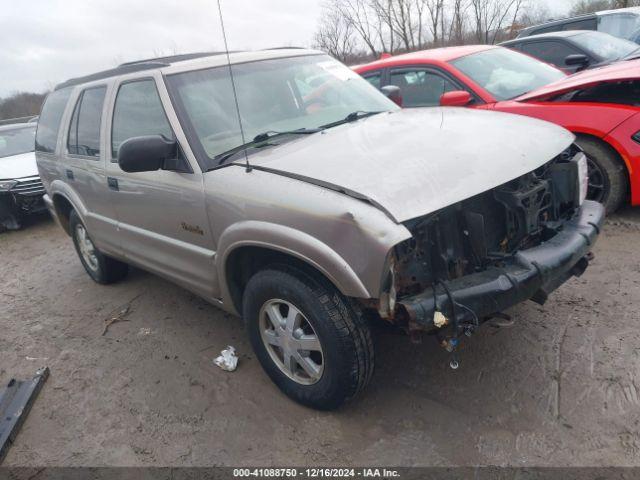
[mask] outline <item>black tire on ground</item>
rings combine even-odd
[[[250,280],[245,290],[243,300],[243,313],[252,346],[261,365],[272,380],[287,396],[304,405],[321,410],[333,410],[354,397],[366,387],[372,377],[374,366],[373,344],[369,327],[358,308],[346,298],[329,282],[320,275],[284,266],[271,266],[255,274]],[[261,319],[263,306],[276,299],[289,303],[301,312],[306,325],[311,327],[321,346],[322,374],[313,384],[303,384],[291,377],[277,364],[272,355],[283,354],[284,350],[267,346],[263,340],[264,326],[271,318]],[[296,368],[304,375],[302,364],[297,364]]]
[[[589,137],[579,136],[576,142],[584,151],[588,158],[594,163],[601,173],[595,172],[590,168],[590,185],[594,182],[601,183],[602,181],[603,189],[601,193],[597,193],[597,189],[590,187],[588,198],[592,200],[597,200],[605,206],[607,213],[613,213],[626,201],[629,189],[628,177],[624,163],[620,160],[615,152],[612,148],[598,140]]]
[[[109,284],[117,282],[127,276],[128,272],[128,265],[125,263],[108,256],[102,253],[94,246],[94,251],[96,259],[96,264],[94,269],[86,261],[81,251],[79,235],[79,227],[84,230],[87,237],[91,241],[84,225],[75,210],[72,210],[70,215],[69,222],[71,234],[77,254],[85,270],[94,281],[101,284]]]

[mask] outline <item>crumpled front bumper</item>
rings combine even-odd
[[[482,272],[472,274],[447,282],[446,286],[441,283],[417,295],[400,299],[399,304],[405,309],[411,320],[427,331],[439,328],[434,323],[434,314],[436,310],[441,312],[453,323],[453,316],[455,311],[458,324],[483,319],[529,299],[541,304],[545,302],[549,294],[573,276],[580,276],[588,266],[591,251],[601,230],[604,219],[604,208],[598,203],[586,200],[574,218],[564,224],[563,229],[551,239],[534,248],[522,251],[503,261],[500,266],[493,266]]]

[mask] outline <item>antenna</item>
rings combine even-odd
[[[221,0],[217,0],[218,9],[220,18],[220,22],[223,36],[225,50],[231,83],[239,124],[241,136],[242,144],[246,144],[245,135],[241,117],[238,99],[231,62],[226,33],[223,17],[221,4]],[[253,171],[249,161],[247,150],[244,148],[244,153],[247,173]]]

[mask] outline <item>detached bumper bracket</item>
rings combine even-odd
[[[31,380],[21,381],[11,379],[5,389],[0,395],[0,464],[2,463],[20,428],[24,422],[38,394],[49,375],[49,371],[48,367],[44,367],[36,371],[35,375]]]

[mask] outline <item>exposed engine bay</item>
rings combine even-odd
[[[405,328],[412,334],[419,331],[432,333],[446,326],[453,326],[455,336],[461,328],[475,328],[489,315],[500,314],[503,305],[508,305],[510,301],[492,299],[494,289],[503,294],[500,282],[509,281],[521,297],[524,293],[515,279],[511,280],[505,268],[515,268],[516,275],[531,266],[519,255],[555,238],[576,215],[586,195],[586,158],[578,146],[572,145],[569,149],[538,169],[493,189],[431,214],[404,223],[414,236],[395,247],[394,258],[386,284],[388,295],[381,297],[379,312],[382,317]],[[530,282],[532,290],[527,292],[525,300],[530,298],[543,303],[546,299],[546,292]],[[572,269],[569,276],[581,274],[586,266],[586,260]],[[466,303],[461,299],[466,295],[472,295],[473,301]],[[557,285],[548,284],[548,291],[553,290]],[[558,285],[568,278],[564,273]]]
[[[579,205],[577,177],[578,163],[572,159],[577,155],[582,155],[575,146],[541,168],[494,189],[427,216],[406,223],[414,237],[396,247],[396,284],[398,297],[418,292],[437,281],[450,280],[485,269],[488,265],[500,261],[517,251],[533,247],[554,236],[562,226],[562,220],[570,218]]]

